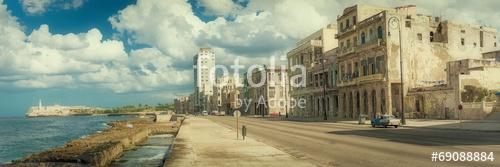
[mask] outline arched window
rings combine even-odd
[[[378,38],[378,39],[382,39],[383,37],[383,30],[382,26],[378,26],[377,30]]]
[[[366,40],[366,36],[365,32],[362,32],[361,35],[361,44],[365,44]]]

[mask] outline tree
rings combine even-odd
[[[484,100],[486,101],[490,101],[494,100],[494,92],[482,87],[478,87],[471,85],[466,85],[464,86],[464,90],[465,91],[461,92],[461,98],[463,102],[480,102]]]

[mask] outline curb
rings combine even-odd
[[[410,126],[403,126],[401,127],[417,128],[429,129],[438,130],[447,130],[464,131],[474,131],[483,132],[496,133],[500,132],[500,130],[486,130],[470,129],[465,129],[449,128],[440,128],[426,127]]]

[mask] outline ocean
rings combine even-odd
[[[127,116],[69,116],[67,117],[38,117],[34,118],[18,117],[0,117],[0,164],[9,163],[13,160],[21,158],[30,154],[49,149],[54,147],[61,146],[71,140],[80,138],[97,132],[103,130],[109,126],[105,123],[116,120],[125,120],[133,117]]]

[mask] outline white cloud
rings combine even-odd
[[[75,9],[79,8],[83,5],[84,1],[85,0],[19,0],[25,12],[30,15],[38,15],[42,14],[46,12],[51,8],[67,10],[71,9]]]
[[[47,8],[52,2],[52,0],[20,0],[21,3],[25,12],[29,14],[40,14],[46,12]]]
[[[0,11],[0,45],[0,74],[1,86],[7,89],[12,88],[27,89],[32,88],[37,89],[78,87],[81,82],[74,79],[81,75],[92,73],[99,71],[108,64],[128,64],[128,56],[121,41],[113,40],[104,40],[100,31],[96,29],[92,29],[87,32],[76,34],[71,33],[67,34],[52,34],[49,30],[49,26],[43,24],[28,35],[24,33],[16,18],[11,16],[7,9],[6,5],[0,4]]]
[[[135,92],[157,90],[162,89],[166,89],[170,86],[190,84],[191,80],[192,71],[173,68],[171,63],[172,58],[164,55],[158,50],[154,48],[145,48],[143,49],[135,50],[131,51],[129,60],[127,64],[116,64],[109,66],[104,66],[97,72],[83,74],[78,78],[84,83],[90,83],[100,85],[116,92]]]
[[[35,78],[15,81],[13,84],[18,87],[21,88],[28,88],[37,89],[44,88],[42,89],[51,88],[67,88],[73,86],[74,81],[72,76],[70,75],[55,75],[51,76],[47,75],[43,75]]]
[[[221,16],[225,16],[234,14],[243,8],[239,4],[235,3],[231,0],[198,0],[198,5],[205,8],[205,14],[210,15]]]
[[[35,89],[90,87],[108,89],[118,93],[162,90],[174,88],[178,85],[185,85],[191,82],[191,71],[173,68],[173,57],[164,55],[162,51],[155,48],[147,48],[134,50],[127,54],[121,41],[103,39],[102,35],[98,29],[92,29],[84,33],[55,34],[51,33],[48,25],[42,25],[28,35],[23,32],[21,27],[15,18],[11,16],[4,5],[0,5],[0,37],[0,59],[0,88]]]
[[[60,34],[51,34],[47,25],[42,25],[39,29],[35,29],[29,36],[24,35],[19,26],[14,25],[8,26],[0,26],[8,31],[0,31],[0,35],[7,37],[0,39],[0,43],[5,44],[0,47],[0,65],[0,75],[9,75],[18,74],[29,75],[52,74],[82,73],[95,71],[100,67],[99,63],[103,63],[111,61],[124,61],[128,58],[123,45],[120,41],[110,40],[102,40],[102,34],[96,29],[89,30],[87,33],[62,35]]]
[[[193,15],[191,7],[188,3],[181,1],[166,1],[152,0],[150,1],[138,1],[136,5],[131,5],[119,12],[119,14],[114,16],[109,19],[113,27],[121,33],[132,32],[132,39],[134,43],[148,44],[159,49],[170,56],[178,58],[185,58],[188,54],[192,55],[192,50],[196,50],[195,37],[204,26],[203,22],[197,17]]]
[[[234,21],[229,21],[222,17],[206,23],[200,20],[193,12],[189,3],[185,1],[168,1],[152,0],[146,1],[140,0],[134,5],[130,5],[109,19],[113,27],[121,33],[131,35],[134,43],[147,44],[156,47],[169,56],[174,57],[176,62],[189,62],[200,47],[222,48],[226,54],[231,56],[254,57],[266,57],[272,55],[281,54],[299,39],[317,29],[326,25],[330,19],[317,11],[311,3],[300,1],[282,1],[267,6],[262,5],[265,9],[260,8],[252,11],[243,10],[235,16]],[[259,6],[250,1],[249,5]],[[295,14],[289,11],[302,11]],[[220,5],[215,2],[209,5]],[[199,3],[209,4],[203,1]]]

